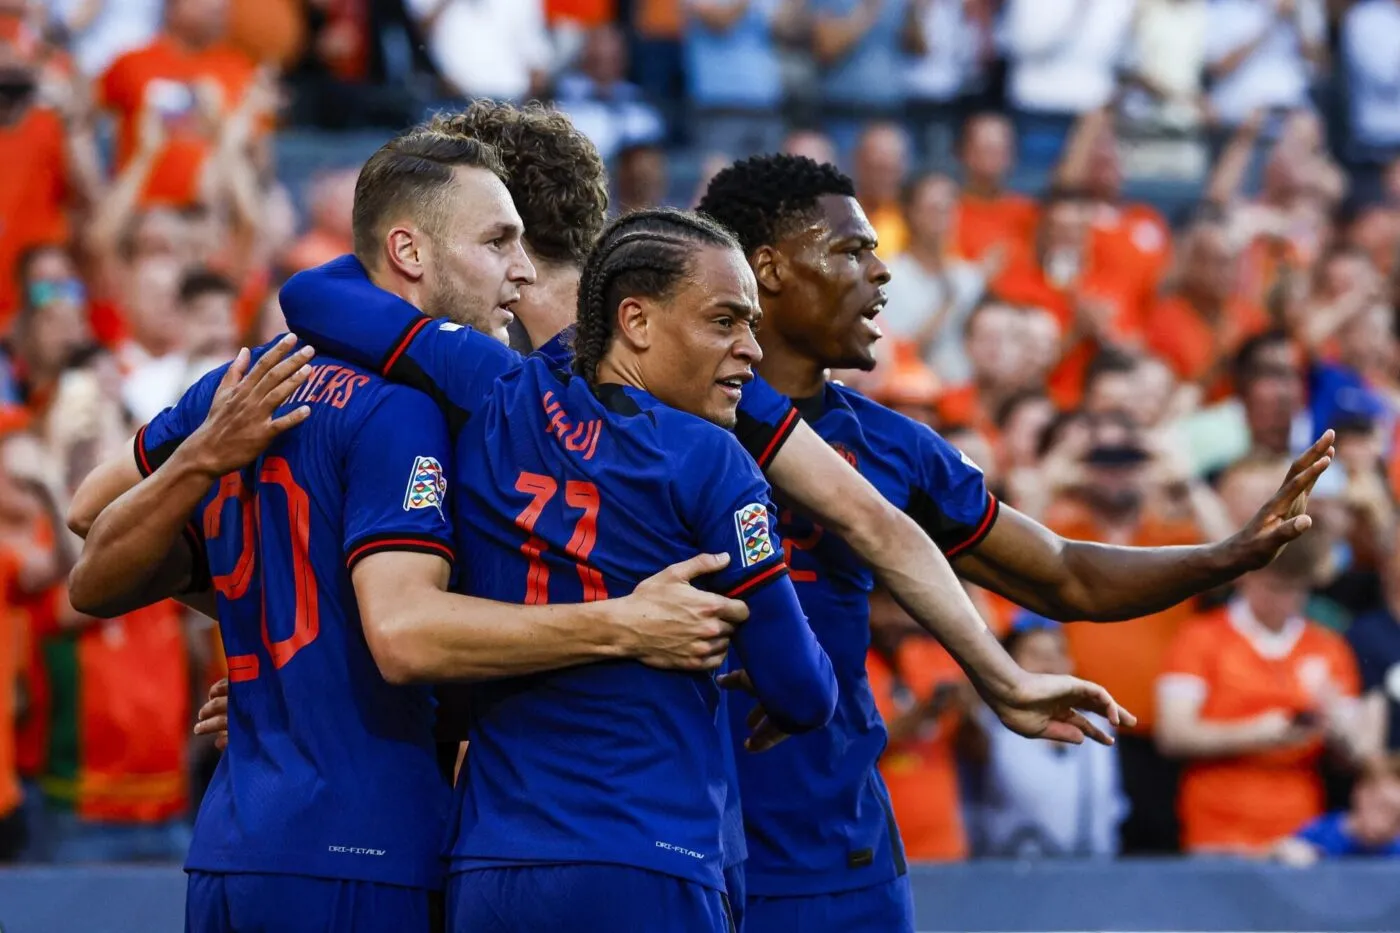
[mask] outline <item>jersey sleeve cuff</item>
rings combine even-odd
[[[789,405],[788,409],[775,425],[763,420],[751,417],[741,410],[734,433],[744,448],[755,461],[761,469],[766,469],[789,438],[801,419],[796,408]]]
[[[171,457],[182,441],[182,438],[174,438],[153,449],[148,449],[146,443],[147,433],[150,426],[148,422],[139,429],[133,443],[135,461],[142,478],[148,477],[158,469]]]
[[[380,369],[380,373],[387,378],[391,376],[393,370],[418,334],[433,320],[426,316],[420,316],[412,322],[395,342]]]
[[[970,535],[949,546],[943,548],[946,559],[951,559],[975,547],[983,541],[993,526],[999,513],[999,502],[996,497],[989,493],[987,506],[983,515],[972,531]]]
[[[429,554],[443,558],[451,564],[455,562],[455,551],[452,545],[435,536],[400,532],[366,536],[354,542],[347,550],[346,564],[348,570],[352,570],[358,562],[372,554],[384,552],[408,552]]]
[[[736,599],[746,599],[770,584],[788,575],[789,569],[785,561],[778,561],[765,566],[761,566],[731,586],[724,594],[727,598]]]

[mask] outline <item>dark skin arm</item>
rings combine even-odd
[[[1312,524],[1305,512],[1309,492],[1331,461],[1333,433],[1328,431],[1292,465],[1281,487],[1244,529],[1224,541],[1204,545],[1149,548],[1116,546],[1064,539],[1030,518],[1004,505],[993,528],[979,545],[954,561],[958,575],[1039,614],[1059,620],[1120,621],[1151,615],[1271,562],[1285,544],[1302,534]]]

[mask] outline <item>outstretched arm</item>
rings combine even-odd
[[[946,647],[1007,726],[1021,735],[1081,743],[1086,735],[1109,744],[1112,740],[1078,711],[1087,710],[1100,713],[1115,725],[1134,723],[1134,717],[1120,709],[1104,689],[1076,679],[1029,675],[1011,659],[977,613],[940,549],[913,520],[891,504],[805,423],[789,426],[786,440],[766,463],[765,472],[782,495],[842,538],[866,561],[904,609]]]
[[[958,574],[1035,612],[1061,620],[1120,621],[1155,613],[1269,563],[1285,545],[1311,526],[1311,518],[1305,514],[1307,499],[1314,483],[1331,462],[1333,433],[1328,431],[1292,465],[1279,490],[1244,529],[1222,541],[1205,545],[1150,548],[1116,546],[1064,539],[1014,509],[1003,506],[998,520],[982,542],[956,559]]]

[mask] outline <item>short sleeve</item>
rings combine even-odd
[[[1182,626],[1168,648],[1161,670],[1161,676],[1184,676],[1197,678],[1208,682],[1214,670],[1213,660],[1219,651],[1219,641],[1214,635],[1211,618],[1193,620]]]
[[[368,555],[384,551],[408,551],[432,554],[453,562],[454,553],[447,501],[450,465],[450,443],[444,418],[428,397],[403,387],[390,387],[356,430],[355,439],[345,461],[347,482],[344,509],[344,551],[349,569]]]
[[[751,382],[744,386],[734,433],[743,448],[760,468],[766,470],[801,420],[790,399],[778,392],[762,379],[756,376]]]
[[[973,548],[982,541],[995,523],[1000,505],[987,488],[985,476],[977,464],[930,429],[909,419],[902,419],[900,423],[911,436],[906,448],[915,451],[914,478],[906,511],[950,559]]]
[[[731,435],[702,424],[687,441],[688,458],[676,479],[678,495],[687,524],[695,530],[700,548],[705,553],[729,553],[731,563],[711,579],[711,588],[732,598],[744,598],[789,573],[777,532],[770,488],[754,464]]]
[[[370,369],[429,395],[447,417],[450,431],[457,432],[485,400],[495,379],[520,366],[521,356],[492,337],[451,321],[431,319],[401,298],[373,285],[356,257],[346,256],[320,267],[296,274],[282,287],[279,299],[289,329],[321,351]]]
[[[198,429],[210,410],[215,393],[230,364],[225,364],[204,375],[187,391],[175,405],[160,412],[138,431],[134,443],[134,454],[139,471],[143,477],[150,476],[171,456],[181,443]]]

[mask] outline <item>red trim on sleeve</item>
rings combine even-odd
[[[980,543],[990,530],[999,512],[999,501],[989,493],[988,497],[989,501],[986,511],[973,534],[962,542],[945,550],[945,557],[950,560],[961,553],[970,549]]]
[[[797,409],[794,407],[789,409],[788,413],[779,425],[773,437],[763,451],[757,462],[760,468],[766,468],[786,440],[790,435],[795,427],[798,416]]]
[[[135,457],[138,469],[143,478],[150,476],[154,471],[149,462],[144,445],[144,439],[149,425],[145,424],[138,430],[134,442]]]
[[[407,349],[417,335],[430,323],[432,319],[424,317],[411,327],[400,342],[387,359],[381,374],[387,377],[400,357]]]
[[[766,583],[774,580],[790,572],[786,562],[779,561],[763,571],[739,583],[725,595],[729,598],[737,599],[746,594],[751,593]]]
[[[378,539],[366,542],[351,552],[347,558],[347,567],[352,568],[361,560],[371,554],[383,551],[407,551],[425,553],[433,553],[451,562],[455,562],[455,553],[451,547],[436,539],[423,537],[399,537],[401,538]]]

